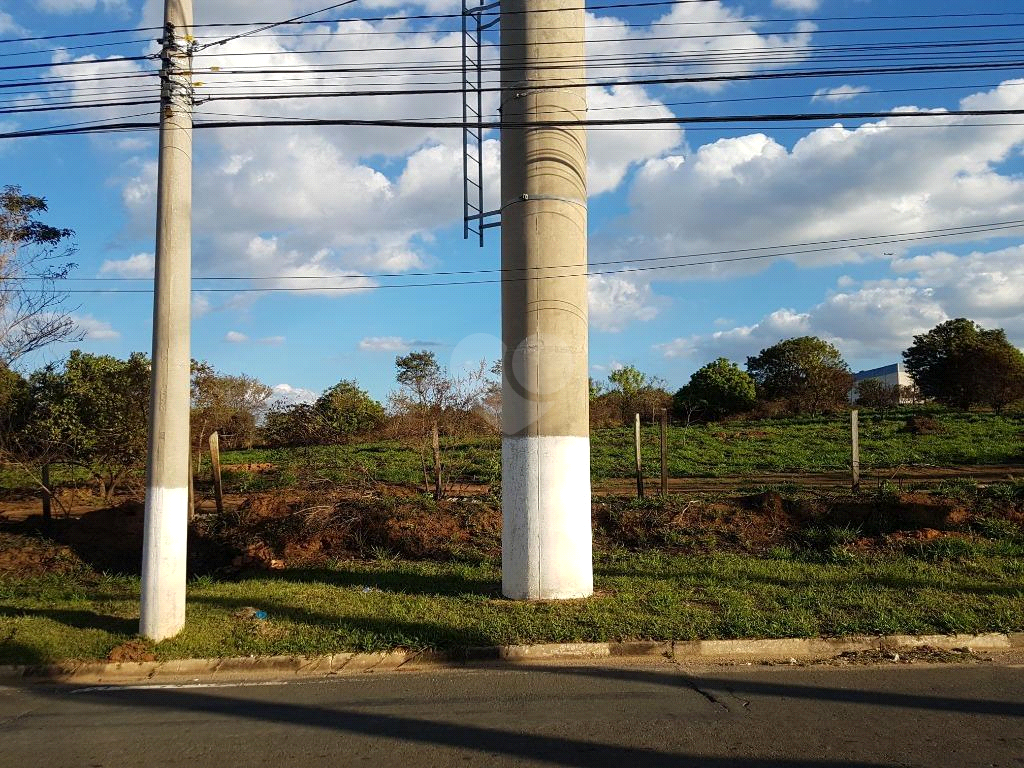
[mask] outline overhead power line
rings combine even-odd
[[[504,268],[442,271],[320,275],[226,276],[195,276],[192,280],[215,281],[247,281],[296,280],[300,281],[349,279],[356,277],[363,279],[375,279],[439,277],[491,274],[513,274],[548,269],[558,269],[650,263],[752,253],[767,251],[786,251],[783,255],[793,256],[847,249],[980,234],[985,234],[1024,227],[1024,219],[904,232],[841,238],[794,243],[661,256],[623,259],[526,268]],[[152,277],[93,277],[89,278],[68,278],[68,282],[135,282],[152,280]]]
[[[507,276],[468,280],[416,282],[412,283],[362,284],[355,285],[294,287],[284,286],[225,288],[193,287],[193,293],[331,293],[386,289],[398,289],[479,285],[609,275],[650,272],[796,256],[806,253],[841,250],[855,246],[846,245],[801,252],[783,250],[785,246],[772,247],[778,252],[764,253],[748,253],[749,249],[714,252],[720,255],[731,254],[746,254],[678,263],[605,270],[594,270],[548,275]],[[985,231],[964,227],[958,232],[948,231],[943,234],[893,239],[875,238],[864,247],[964,235],[981,234]],[[61,293],[76,294],[144,294],[153,292],[148,288],[95,289],[70,289]],[[340,280],[361,281],[374,280],[373,276],[354,274],[320,278],[324,280]],[[555,269],[583,269],[583,264],[549,267]],[[700,253],[666,258],[701,258]],[[1024,226],[1024,221],[1020,221],[1003,229]],[[291,278],[278,277],[270,279],[286,280]]]
[[[631,27],[658,26],[760,24],[842,21],[868,21],[930,19],[1004,18],[1024,15],[1020,12],[1005,11],[1001,12],[978,12],[911,14],[875,14],[859,16],[798,16],[782,18],[711,20],[661,22],[630,22],[626,20],[616,20],[624,26]],[[462,18],[460,13],[426,14],[350,17],[314,20],[289,21],[289,26],[377,22],[406,24],[411,21],[423,21]],[[137,34],[162,31],[162,27],[137,27],[105,30],[0,39],[0,45],[106,36],[121,34]],[[591,11],[649,7],[669,6],[686,3],[677,0],[665,2],[597,4],[559,10],[587,10]],[[194,29],[257,27],[269,24],[277,25],[281,22],[236,22],[195,24]],[[459,33],[459,29],[437,31]],[[695,0],[699,2],[714,2],[717,0]],[[404,33],[404,30],[387,34]],[[897,26],[891,31],[900,31]],[[303,32],[295,36],[310,34]]]
[[[977,117],[1024,116],[1024,109],[1006,109],[1002,110],[952,110],[941,112],[903,111],[879,111],[777,114],[676,116],[581,120],[555,120],[532,123],[516,123],[497,121],[485,121],[481,123],[407,119],[365,119],[343,118],[330,119],[288,118],[277,120],[196,121],[193,127],[198,130],[209,129],[267,127],[329,127],[333,126],[456,129],[478,126],[484,128],[531,128],[628,126],[749,123],[754,124],[872,119],[928,119],[970,116]],[[6,139],[107,132],[142,129],[147,130],[158,127],[151,123],[122,123],[103,127],[75,129],[40,129],[0,133],[0,139]]]
[[[200,45],[195,48],[195,51],[201,51],[205,49],[226,44],[227,43],[259,33],[268,31],[278,27],[299,22],[332,10],[335,10],[355,3],[358,0],[345,0],[344,2],[338,3],[325,8],[282,21],[267,24],[251,31],[237,34],[218,40]]]

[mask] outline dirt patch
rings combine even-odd
[[[232,565],[271,568],[301,565],[308,566],[338,558],[396,556],[418,559],[448,559],[472,552],[485,556],[500,552],[501,513],[494,505],[475,499],[454,499],[435,503],[421,495],[402,498],[347,494],[320,496],[260,494],[252,497],[224,521],[215,522],[208,533],[239,553],[232,561]]]
[[[67,573],[83,568],[84,564],[69,547],[58,544],[44,538],[18,534],[0,532],[0,574],[8,574],[22,577],[53,573]]]
[[[270,463],[245,463],[241,464],[222,464],[222,471],[245,472],[263,474],[277,471],[277,465]]]
[[[957,664],[991,662],[993,658],[975,652],[968,648],[942,649],[926,646],[893,650],[873,650],[844,652],[834,659],[824,663],[835,666],[874,665],[886,663],[897,664],[930,663],[932,664],[953,663]]]
[[[156,657],[151,644],[141,640],[127,642],[117,646],[110,651],[107,657],[107,661],[114,663],[128,663],[149,662],[156,661]]]

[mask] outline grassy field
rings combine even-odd
[[[562,603],[518,603],[499,599],[500,569],[494,561],[473,564],[390,561],[337,563],[331,568],[260,573],[231,579],[199,578],[189,585],[188,625],[180,636],[155,647],[157,659],[289,654],[312,655],[351,650],[370,651],[397,648],[446,648],[514,643],[588,641],[828,636],[865,633],[933,633],[1018,631],[1024,628],[1024,544],[1018,540],[982,540],[966,546],[910,550],[899,554],[843,557],[840,562],[819,562],[781,551],[765,559],[725,554],[680,557],[657,552],[607,552],[595,564],[597,597]],[[137,632],[138,579],[81,571],[24,578],[0,577],[0,663],[40,663],[71,659],[102,659]],[[267,611],[267,620],[251,618],[245,608]]]
[[[801,418],[670,427],[668,464],[671,477],[742,477],[774,473],[819,473],[849,468],[849,417]],[[909,412],[861,413],[861,464],[863,470],[921,466],[976,466],[1024,463],[1024,416],[983,413],[935,413],[941,431],[934,434],[913,434],[905,429]],[[415,444],[397,441],[367,441],[343,445],[288,449],[258,449],[223,453],[225,488],[230,492],[242,494],[325,482],[360,485],[379,483],[420,486],[423,482],[423,456]],[[500,480],[500,442],[497,436],[477,436],[445,448],[444,459],[450,481],[496,485]],[[596,429],[592,436],[592,477],[595,482],[633,477],[632,429]],[[651,476],[656,475],[659,458],[659,429],[645,425],[642,437],[645,463]],[[32,480],[19,469],[0,467],[0,489],[34,492]],[[55,466],[53,476],[56,483],[85,482],[85,471]],[[205,471],[196,481],[201,485],[208,482]]]
[[[771,473],[840,471],[849,467],[849,421],[845,416],[670,427],[667,464],[672,477],[732,477]],[[974,413],[949,413],[936,415],[942,431],[935,434],[916,435],[906,431],[907,413],[862,414],[860,429],[861,465],[864,470],[910,466],[942,466],[1012,464],[1024,461],[1024,417]],[[263,474],[229,469],[228,482],[242,493],[291,485],[303,474],[347,482],[363,480],[402,484],[422,483],[422,455],[412,446],[394,442],[371,442],[304,449],[236,451],[224,454],[223,462],[230,466],[270,464],[278,470]],[[448,449],[445,460],[463,483],[496,483],[500,478],[500,441],[495,437],[479,437]],[[595,430],[592,436],[592,477],[595,482],[634,476],[631,428]],[[659,429],[646,425],[642,435],[645,464],[654,472],[659,463]]]

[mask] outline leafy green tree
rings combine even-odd
[[[386,414],[382,405],[374,399],[353,380],[344,380],[325,391],[315,403],[313,407],[319,414],[325,430],[336,440],[370,432],[380,427],[386,419]]]
[[[69,261],[75,249],[70,243],[73,234],[71,230],[52,227],[39,220],[38,215],[47,212],[47,204],[44,198],[23,194],[19,187],[8,186],[0,190],[0,362],[9,365],[30,352],[57,341],[68,341],[77,338],[74,321],[65,307],[66,295],[57,289],[58,282],[66,278],[75,265]]]
[[[150,365],[147,357],[140,353],[133,353],[128,360],[88,354],[75,350],[62,366],[52,364],[32,374],[29,380],[32,414],[26,429],[40,453],[46,453],[49,461],[57,460],[86,468],[97,482],[102,496],[108,501],[131,472],[144,464],[147,451],[147,432],[150,389]]]
[[[856,405],[866,408],[885,409],[899,405],[901,393],[901,387],[888,385],[878,379],[866,379],[856,383]]]
[[[768,401],[784,401],[791,412],[815,414],[837,409],[846,406],[853,380],[849,367],[835,346],[817,337],[805,336],[784,340],[747,359],[747,371],[755,381],[759,398]]]
[[[0,460],[13,458],[17,451],[17,443],[24,438],[21,432],[28,414],[29,390],[27,381],[15,371],[0,362]]]
[[[965,409],[975,405],[988,405],[998,410],[1024,397],[1024,354],[1007,340],[1004,329],[985,329],[968,319],[960,318],[942,323],[926,333],[914,337],[914,342],[903,354],[907,370],[924,396],[953,407]]]
[[[665,390],[663,381],[656,377],[647,375],[634,366],[630,365],[615,369],[608,377],[610,389],[602,395],[617,405],[623,423],[631,423],[637,413],[644,415],[669,406],[672,396]]]
[[[673,399],[673,408],[677,414],[690,413],[696,410],[713,419],[745,412],[751,410],[756,402],[756,390],[754,380],[735,363],[725,358],[719,358],[695,372],[687,385],[678,390]]]
[[[266,408],[273,390],[269,387],[251,376],[218,374],[209,363],[192,361],[191,401],[191,431],[193,443],[202,448],[212,433],[217,431],[225,447],[250,448],[255,441],[258,423]]]

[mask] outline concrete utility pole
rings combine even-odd
[[[565,599],[589,596],[593,591],[590,473],[588,350],[586,135],[583,127],[526,126],[501,129],[503,401],[502,408],[503,535],[502,548],[503,593],[513,599]],[[585,119],[584,12],[578,0],[501,0],[502,121],[513,124]]]
[[[166,0],[162,60],[162,105],[160,134],[152,368],[152,383],[144,538],[140,634],[157,642],[174,636],[183,628],[185,619],[186,559],[188,516],[190,381],[190,324],[192,136],[191,38],[193,22],[193,0]]]

